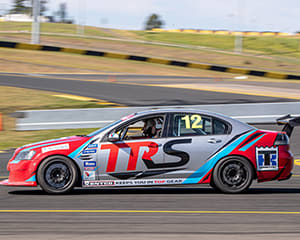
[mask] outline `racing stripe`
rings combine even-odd
[[[95,141],[98,139],[92,138],[86,142],[74,151],[68,155],[69,157],[73,159],[74,158],[87,146],[90,142]]]
[[[257,132],[252,135],[242,144],[241,144],[240,148],[241,148],[253,140],[259,136],[263,134],[264,133],[257,131],[259,132]]]
[[[263,134],[263,135],[257,138],[251,142],[239,149],[239,151],[245,151],[249,149],[249,148],[263,137],[267,134]]]
[[[33,175],[33,176],[26,180],[24,181],[27,182],[35,182],[36,180],[36,175]]]
[[[257,130],[253,130],[253,131],[247,133],[243,135],[223,149],[216,154],[208,161],[201,167],[188,177],[183,183],[184,184],[195,184],[202,180],[202,178],[206,176],[208,172],[212,170],[212,169],[219,160],[224,157],[228,155],[240,144],[249,136],[255,132]]]

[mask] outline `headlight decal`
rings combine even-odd
[[[32,150],[30,151],[23,151],[19,152],[15,158],[11,163],[18,163],[22,160],[31,160],[35,154],[36,152]]]

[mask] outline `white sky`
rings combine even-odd
[[[48,9],[48,14],[50,15],[57,11],[59,3],[66,2],[67,4],[68,16],[78,22],[85,22],[86,25],[98,26],[111,28],[132,29],[141,29],[143,28],[146,17],[153,13],[159,14],[165,22],[165,28],[223,29],[234,30],[244,30],[293,32],[300,31],[300,0],[49,0]],[[2,14],[4,8],[8,10],[14,0],[0,0],[0,8]]]

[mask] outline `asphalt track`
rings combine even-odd
[[[149,86],[143,85],[154,83],[159,84],[168,81],[172,81],[172,83],[195,83],[201,81],[211,81],[213,79],[197,77],[176,77],[152,76],[130,75],[80,75],[76,74],[64,75],[36,75],[10,74],[0,73],[0,85],[19,87],[58,92],[100,99],[129,106],[146,106],[181,105],[214,104],[237,103],[275,102],[296,101],[291,99],[276,97],[270,97],[219,92],[188,89],[172,88],[157,86]],[[299,88],[300,84],[291,84],[290,88]],[[254,88],[265,83],[261,82],[253,85]]]
[[[300,207],[300,166],[296,165],[294,169],[294,176],[289,180],[280,182],[254,183],[249,191],[244,194],[231,195],[218,193],[206,185],[187,187],[126,188],[118,189],[108,188],[99,190],[77,189],[69,195],[57,196],[50,196],[45,194],[37,188],[0,187],[0,239],[51,239],[55,238],[76,239],[203,239],[299,239]],[[95,76],[88,76],[84,77],[87,81],[78,81],[82,76],[66,76],[29,76],[0,74],[0,85],[14,86],[62,92],[67,93],[102,99],[127,105],[154,105],[232,103],[288,101],[287,99],[275,98],[192,90],[173,89],[135,85],[140,81],[167,81],[168,78],[149,77],[142,80],[140,76],[130,84],[125,83],[119,84],[106,76],[102,77],[104,81],[94,81]],[[291,149],[295,153],[295,158],[300,159],[300,128],[295,130],[292,140]],[[0,153],[0,175],[2,179],[8,174],[4,168],[12,152]],[[199,79],[177,77],[169,80],[180,82],[184,81],[191,82],[199,81]],[[277,130],[281,128],[269,125],[257,126],[256,127],[273,130]]]

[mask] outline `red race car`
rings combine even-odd
[[[279,124],[285,124],[283,132],[263,131],[226,116],[205,111],[178,109],[167,109],[134,113],[111,124],[88,135],[71,137],[52,140],[27,145],[17,149],[8,163],[9,179],[2,181],[0,185],[15,186],[39,186],[48,193],[57,194],[69,192],[75,187],[108,187],[169,185],[206,183],[219,190],[226,193],[239,193],[247,190],[254,179],[258,181],[283,180],[290,178],[293,165],[293,157],[289,150],[289,138],[294,126],[300,125],[300,117],[296,118],[286,116],[278,120]]]

